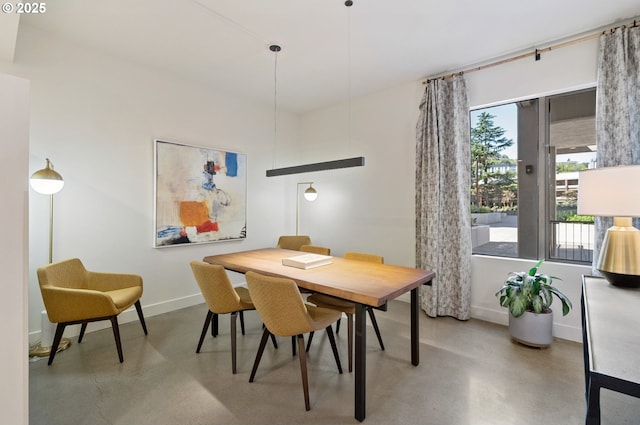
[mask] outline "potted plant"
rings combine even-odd
[[[553,321],[553,313],[550,307],[553,301],[553,295],[557,296],[562,304],[563,316],[569,313],[572,306],[571,302],[566,295],[552,285],[553,279],[561,280],[556,277],[538,273],[538,269],[544,261],[540,260],[527,272],[510,272],[502,287],[496,292],[501,306],[509,308],[509,329],[513,339],[524,344],[537,347],[545,347],[551,344],[553,337],[552,331]]]

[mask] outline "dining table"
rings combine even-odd
[[[419,314],[418,287],[431,284],[436,272],[411,267],[365,262],[333,256],[329,264],[306,269],[283,265],[283,259],[307,254],[299,251],[275,248],[266,248],[207,256],[202,260],[207,263],[220,265],[228,270],[241,273],[252,271],[270,276],[289,278],[296,282],[299,288],[336,297],[353,302],[355,306],[354,391],[354,416],[359,422],[366,418],[366,310],[368,306],[380,308],[410,290],[411,364],[417,367],[419,363]]]

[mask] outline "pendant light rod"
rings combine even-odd
[[[347,8],[347,94],[348,98],[347,111],[347,126],[348,146],[350,150],[352,146],[351,141],[352,137],[351,120],[351,115],[352,111],[351,104],[351,23],[350,8],[353,4],[354,1],[348,0],[344,3]]]
[[[276,167],[275,166],[277,147],[277,65],[278,53],[282,50],[281,46],[276,44],[269,45],[269,50],[274,53],[275,58],[274,61],[274,100],[273,104],[274,134],[274,144],[272,160],[272,167]]]

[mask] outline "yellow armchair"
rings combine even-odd
[[[138,275],[130,274],[95,272],[87,271],[79,259],[75,258],[54,263],[38,268],[37,273],[41,292],[49,320],[53,323],[57,323],[56,330],[48,362],[51,366],[66,326],[74,324],[81,324],[81,328],[78,343],[82,342],[88,322],[107,320],[111,321],[113,331],[120,362],[123,362],[122,350],[117,319],[118,315],[134,304],[145,335],[147,334],[146,325],[139,300],[143,292],[142,278]]]

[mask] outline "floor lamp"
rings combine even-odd
[[[33,189],[40,194],[49,195],[50,199],[49,204],[49,264],[52,263],[53,241],[53,214],[54,210],[53,203],[53,195],[61,190],[64,185],[64,181],[61,175],[53,169],[53,165],[47,157],[46,167],[33,173],[30,179],[30,184]],[[44,357],[49,356],[52,344],[54,331],[54,325],[49,321],[45,309],[41,314],[41,342],[30,348],[29,353],[30,357]],[[68,338],[63,338],[60,343],[58,351],[62,351],[69,347],[71,343]]]
[[[304,195],[305,199],[309,201],[313,201],[317,198],[318,194],[316,190],[312,186],[313,182],[297,182],[296,193],[296,237],[299,233],[299,199],[300,201],[299,190],[301,185],[309,185],[309,187],[304,191]]]
[[[579,215],[588,215],[614,217],[613,225],[607,231],[602,243],[596,267],[613,286],[640,287],[640,231],[632,225],[632,217],[640,217],[640,165],[621,166],[597,168],[579,172],[578,206],[577,211]]]

